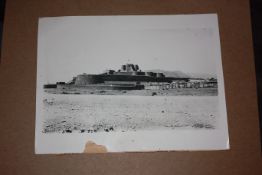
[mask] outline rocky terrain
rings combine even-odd
[[[132,96],[120,96],[98,95],[87,95],[55,94],[45,93],[45,97],[43,100],[44,111],[43,116],[43,133],[70,133],[74,132],[83,133],[110,132],[122,132],[142,130],[190,129],[212,129],[216,128],[216,120],[218,116],[218,96]]]

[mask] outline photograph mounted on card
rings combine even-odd
[[[185,150],[224,150],[229,149],[229,144],[225,95],[219,33],[218,18],[216,14],[200,14],[198,15],[140,15],[118,16],[88,16],[48,17],[39,19],[38,34],[36,114],[35,153],[42,154],[83,153],[111,152],[129,152]]]

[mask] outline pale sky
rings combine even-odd
[[[42,18],[39,21],[38,46],[38,71],[46,82],[50,83],[54,83],[58,81],[67,81],[71,80],[73,76],[84,73],[89,73],[93,74],[100,73],[107,69],[120,69],[121,65],[128,62],[139,65],[142,70],[156,69],[173,70],[178,70],[187,73],[206,73],[215,75],[217,70],[217,62],[220,54],[218,29],[217,22],[217,18],[215,14],[207,15],[172,15],[150,16],[106,16],[64,17]]]

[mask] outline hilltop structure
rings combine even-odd
[[[81,74],[74,77],[71,81],[67,83],[61,82],[57,82],[56,85],[57,88],[64,88],[75,87],[93,89],[126,90],[136,90],[143,89],[150,83],[154,83],[161,84],[170,83],[177,80],[189,81],[189,78],[167,77],[162,73],[152,72],[145,72],[140,69],[138,65],[130,64],[121,65],[121,69],[117,70],[118,71],[112,70],[108,70],[104,73],[98,74]],[[52,85],[45,85],[44,88],[53,87]]]

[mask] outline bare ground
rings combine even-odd
[[[189,96],[217,96],[218,92],[217,88],[197,88],[199,89],[193,88],[183,88],[164,90],[100,90],[77,88],[69,88],[67,89],[45,89],[45,92],[52,94],[76,94],[74,95],[81,94],[100,95],[128,95],[135,96],[133,95],[140,96]]]
[[[128,131],[145,130],[182,129],[214,129],[216,126],[216,119],[218,116],[218,96],[153,96],[144,97],[136,96],[119,96],[97,95],[75,95],[53,94],[45,93],[45,97],[43,101],[44,107],[44,114],[43,133],[67,133],[76,132],[80,133],[109,132],[120,131],[124,132]]]

